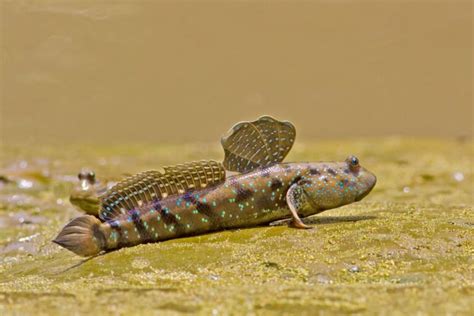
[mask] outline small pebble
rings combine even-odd
[[[460,182],[464,180],[464,174],[461,172],[456,172],[453,174],[453,178],[457,181]]]
[[[18,186],[19,188],[24,189],[28,189],[32,187],[33,186],[33,182],[28,180],[23,179],[19,181]]]
[[[360,270],[358,266],[353,266],[349,268],[349,272],[355,273],[360,272]]]
[[[210,275],[209,278],[210,280],[215,281],[219,280],[219,276],[215,275]]]
[[[30,236],[19,238],[19,240],[17,241],[22,242],[28,242],[35,238],[36,237],[37,237],[41,234],[37,233],[35,234]]]
[[[409,193],[410,192],[410,188],[408,186],[404,186],[406,187],[403,187],[403,192],[405,193]]]

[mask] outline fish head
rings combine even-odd
[[[350,155],[344,162],[324,163],[319,163],[309,167],[314,171],[308,174],[302,183],[302,187],[306,197],[312,209],[316,209],[320,211],[345,205],[362,200],[366,196],[368,195],[375,185],[377,180],[375,175],[360,165],[357,157]]]
[[[352,181],[353,185],[353,189],[355,193],[355,201],[359,201],[369,194],[374,187],[377,181],[375,174],[374,174],[359,164],[359,159],[355,156],[351,155],[345,159],[345,164],[348,168],[343,171],[348,174]]]
[[[100,183],[96,180],[95,173],[89,170],[82,170],[78,175],[79,182],[77,186],[72,190],[70,197],[70,202],[75,206],[88,214],[97,216],[99,212],[101,203],[99,196],[102,189]]]

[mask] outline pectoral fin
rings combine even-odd
[[[302,205],[305,199],[304,195],[300,186],[296,183],[291,186],[288,190],[286,196],[286,200],[292,216],[292,218],[289,224],[290,227],[302,229],[309,229],[314,228],[303,223],[298,214],[298,210]]]

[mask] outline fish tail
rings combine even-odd
[[[101,223],[95,216],[85,215],[74,219],[65,226],[53,241],[55,243],[81,256],[91,256],[97,254],[106,248],[106,240],[103,232],[101,228]]]

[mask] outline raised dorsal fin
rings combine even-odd
[[[292,147],[296,134],[295,128],[289,121],[279,121],[269,116],[262,116],[258,120],[251,122],[241,122],[233,126],[229,132],[221,138],[221,143],[224,149],[225,155],[223,164],[226,169],[230,171],[235,171],[243,173],[248,172],[262,166],[266,166],[275,163],[281,163]]]
[[[126,215],[128,211],[147,203],[165,198],[170,195],[178,194],[215,185],[225,180],[225,170],[221,163],[214,161],[199,161],[165,167],[163,172],[154,170],[142,172],[124,179],[108,190],[105,194],[100,197],[102,206],[99,215],[100,219],[105,221]]]

